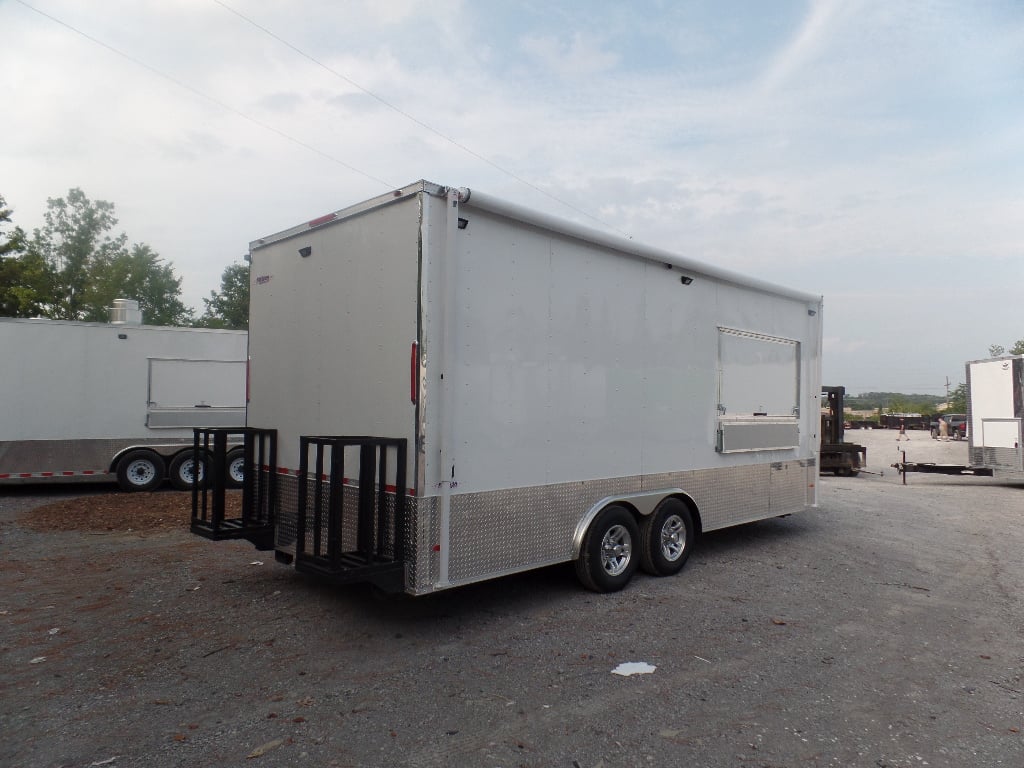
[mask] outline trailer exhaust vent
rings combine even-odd
[[[114,325],[142,325],[142,315],[138,301],[126,299],[114,299],[112,307],[108,308],[110,323]]]

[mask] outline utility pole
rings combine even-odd
[[[948,375],[945,378],[946,399],[947,407],[949,402],[949,395],[950,381]]]

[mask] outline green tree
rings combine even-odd
[[[129,247],[127,234],[110,234],[117,223],[113,204],[105,201],[91,201],[79,188],[72,188],[66,198],[49,198],[44,228],[35,230],[26,247],[26,256],[44,265],[49,281],[49,296],[42,313],[54,319],[104,321],[108,316],[108,308],[116,297],[138,300],[144,321],[150,324],[186,324],[192,320],[192,312],[180,300],[181,280],[175,276],[172,265],[166,264],[148,245],[140,243]]]
[[[965,413],[967,409],[967,387],[965,383],[960,383],[955,389],[951,391],[949,398],[949,406],[946,412],[955,413]]]
[[[990,345],[988,349],[989,355],[991,357],[999,357],[1005,354],[1010,355],[1024,355],[1024,338],[1017,340],[1009,350],[1006,350],[1002,345]]]
[[[43,260],[51,274],[52,288],[51,304],[45,314],[54,319],[83,320],[87,312],[84,302],[96,260],[111,256],[124,248],[127,239],[125,235],[111,237],[108,233],[117,223],[113,204],[105,201],[91,202],[79,188],[72,188],[66,198],[48,198],[44,228],[35,230],[27,248],[28,253]]]
[[[135,244],[130,249],[100,256],[93,267],[93,279],[86,288],[84,320],[102,322],[108,319],[108,309],[116,298],[131,298],[138,301],[145,323],[153,325],[187,325],[193,321],[193,312],[180,301],[181,279],[175,276],[172,266],[166,263],[146,244]]]
[[[248,329],[250,276],[248,264],[235,263],[226,267],[222,275],[220,292],[211,291],[209,299],[204,298],[205,312],[197,324],[205,327],[233,329]]]
[[[0,227],[0,257],[6,257],[18,254],[24,250],[25,232],[19,227],[15,227],[9,234],[5,233]],[[7,207],[6,199],[0,193],[0,225],[6,225],[12,222],[13,211]]]
[[[24,317],[40,315],[49,299],[49,280],[45,263],[25,253],[26,235],[20,227],[15,226],[8,234],[1,226],[11,223],[13,211],[7,207],[5,199],[0,194],[0,316]]]

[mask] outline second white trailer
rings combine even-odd
[[[967,362],[966,367],[968,394],[968,451],[971,467],[988,469],[993,476],[1007,480],[1024,480],[1024,388],[1024,354]]]
[[[584,585],[602,591],[624,587],[638,566],[661,576],[680,570],[700,532],[796,512],[816,503],[822,297],[770,284],[686,257],[584,228],[477,192],[421,182],[251,243],[249,462],[261,465],[260,480],[242,520],[226,521],[196,511],[193,529],[212,538],[244,537],[277,552],[278,559],[340,582],[367,580],[417,594],[572,560]],[[276,436],[275,460],[259,459],[252,444]]]
[[[189,489],[194,477],[193,427],[244,425],[247,338],[245,331],[149,326],[138,323],[92,323],[42,319],[0,318],[0,349],[4,362],[0,389],[0,484],[71,482],[116,479],[124,491],[151,491],[168,479],[175,488]],[[232,483],[241,484],[241,461],[232,456]]]

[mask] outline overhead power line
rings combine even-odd
[[[449,136],[404,110],[340,72],[334,69],[284,38],[229,5],[221,0],[211,0],[215,3],[309,61],[375,100],[382,105],[398,114],[420,127],[507,176],[569,209],[588,218],[604,227],[614,230],[627,237],[631,237],[626,233],[617,229],[598,217],[556,196]]]
[[[396,186],[351,164],[254,117],[170,75],[54,16],[35,7],[24,0],[17,0],[21,5],[93,43],[201,98],[247,121],[319,156],[383,186],[391,190]]]
[[[55,16],[36,7],[25,0],[15,0],[22,6],[35,13],[145,70],[208,102],[327,160],[343,167],[388,189],[393,189],[396,185],[359,168],[239,109],[171,75]],[[326,71],[374,99],[384,106],[424,129],[505,175],[559,204],[591,220],[628,238],[629,234],[609,224],[597,216],[549,192],[438,130],[312,56],[266,27],[261,25],[220,0],[212,0],[223,8]]]

